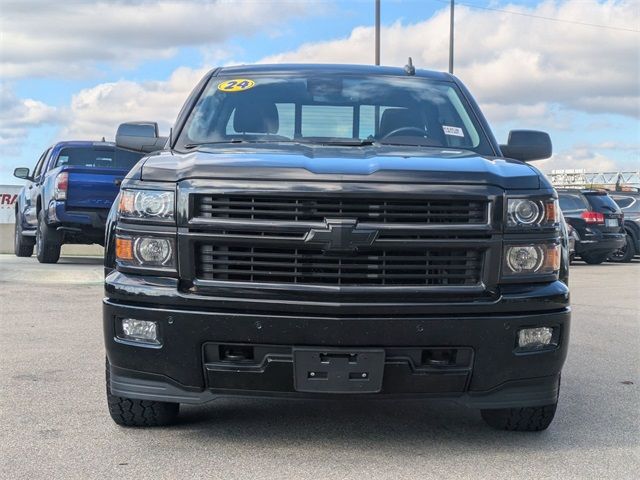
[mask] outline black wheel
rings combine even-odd
[[[146,427],[163,426],[171,424],[176,420],[179,412],[179,403],[173,403],[133,399],[116,396],[111,394],[110,387],[110,366],[107,358],[106,365],[106,389],[107,403],[110,415],[112,419],[116,424],[127,427]]]
[[[534,407],[512,408],[506,409],[489,409],[481,410],[481,415],[483,419],[487,424],[496,429],[514,431],[541,431],[547,429],[553,420],[556,410],[557,404]]]
[[[600,253],[598,254],[581,254],[581,258],[588,264],[594,265],[603,263],[607,258],[609,254],[605,253],[605,254]]]
[[[36,254],[37,258],[40,263],[55,263],[59,260],[61,247],[61,241],[60,234],[46,223],[43,209],[38,213],[38,225],[36,235]]]
[[[16,256],[21,257],[31,257],[33,253],[35,242],[33,238],[29,237],[25,237],[22,233],[22,227],[21,222],[18,215],[16,214],[14,237],[14,252]]]
[[[626,242],[624,246],[609,256],[609,260],[613,262],[622,263],[627,263],[632,261],[636,253],[633,238],[627,234],[626,237]]]

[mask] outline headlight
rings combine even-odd
[[[532,275],[544,275],[553,274],[559,271],[560,265],[560,245],[555,243],[550,244],[533,244],[511,245],[505,246],[503,257],[503,276]]]
[[[119,265],[127,267],[137,267],[161,269],[175,269],[175,243],[174,239],[170,237],[148,236],[130,236],[116,235],[115,244],[116,259]]]
[[[174,209],[175,199],[174,192],[170,191],[146,190],[122,190],[120,197],[118,212],[121,217],[134,219],[165,220],[172,220],[174,217]]]
[[[507,227],[512,228],[521,228],[525,229],[539,226],[544,227],[549,227],[558,224],[559,220],[559,209],[557,199],[539,200],[516,198],[509,198],[507,202]]]

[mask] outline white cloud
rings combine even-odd
[[[572,148],[571,150],[556,154],[550,159],[535,163],[542,171],[547,172],[557,169],[583,169],[596,172],[601,171],[613,171],[618,170],[619,165],[602,153],[586,148]]]
[[[640,164],[640,144],[622,144],[615,142],[602,142],[595,144],[576,144],[571,149],[563,151],[553,155],[551,159],[536,162],[536,166],[546,172],[556,169],[583,169],[594,172],[615,171],[637,171]],[[611,151],[624,152],[624,158],[614,160],[606,153]]]
[[[31,99],[21,99],[17,98],[7,85],[0,85],[0,150],[3,154],[14,153],[16,145],[26,137],[29,128],[49,123],[56,123],[60,119],[58,110],[39,101]]]
[[[606,29],[568,23],[553,22],[495,11],[478,10],[459,5],[456,11],[456,43],[455,72],[469,87],[479,101],[490,106],[488,118],[493,121],[491,109],[496,110],[496,119],[503,119],[505,109],[500,112],[499,106],[509,107],[516,114],[537,116],[551,102],[573,109],[593,113],[615,113],[640,117],[640,35],[636,32]],[[448,9],[444,8],[428,20],[411,24],[397,22],[382,29],[382,64],[404,65],[410,55],[418,67],[445,71],[448,63]],[[564,2],[546,1],[534,7],[507,5],[504,10],[594,24],[607,24],[634,30],[640,25],[640,10],[636,1],[612,0],[602,3],[592,0],[568,0]],[[295,50],[267,57],[263,63],[303,62],[372,63],[373,27],[356,27],[347,38],[330,41],[304,44]]]
[[[606,141],[601,142],[594,144],[585,143],[577,144],[575,148],[584,149],[614,150],[623,151],[634,152],[636,156],[640,156],[640,137],[637,138],[638,142],[634,143],[628,142]]]
[[[484,114],[490,122],[491,125],[503,127],[504,126],[512,126],[514,122],[520,126],[525,124],[527,128],[535,128],[550,131],[565,131],[570,130],[572,118],[575,112],[563,110],[556,105],[544,102],[539,102],[532,104],[513,104],[482,102],[481,107]]]
[[[140,82],[122,81],[101,84],[94,87],[82,90],[73,96],[67,115],[68,121],[61,134],[63,138],[98,139],[104,136],[108,139],[112,139],[119,124],[126,121],[149,120],[158,122],[163,133],[167,134],[186,98],[208,69],[192,69],[183,67],[174,71],[168,80]]]
[[[3,32],[0,71],[5,78],[32,76],[49,76],[64,77],[83,76],[97,68],[97,63],[104,62],[126,65],[153,58],[164,58],[174,55],[179,47],[209,45],[223,42],[235,36],[249,36],[262,31],[269,32],[293,16],[311,14],[313,5],[302,2],[271,3],[262,1],[242,0],[235,1],[223,0],[168,1],[132,0],[105,1],[73,0],[58,2],[39,0],[3,0],[0,16],[0,28]]]

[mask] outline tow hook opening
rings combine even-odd
[[[249,346],[227,345],[219,345],[219,357],[221,361],[238,363],[239,362],[246,362],[254,360],[254,352],[253,347]]]
[[[425,349],[422,353],[422,365],[439,367],[454,366],[456,365],[457,349],[447,349],[439,348],[437,349]]]

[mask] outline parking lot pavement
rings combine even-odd
[[[0,433],[0,476],[7,479],[64,478],[108,478],[163,479],[210,478],[252,479],[275,478],[369,479],[450,478],[636,478],[640,463],[640,375],[640,263],[591,266],[578,262],[572,267],[571,288],[574,309],[569,357],[563,373],[561,397],[555,421],[547,432],[529,434],[489,430],[474,410],[440,401],[381,401],[358,402],[225,399],[200,407],[184,407],[179,426],[155,429],[123,429],[110,422],[104,399],[104,354],[101,323],[101,259],[65,258],[57,265],[40,265],[33,259],[20,259],[6,255],[0,257]]]

